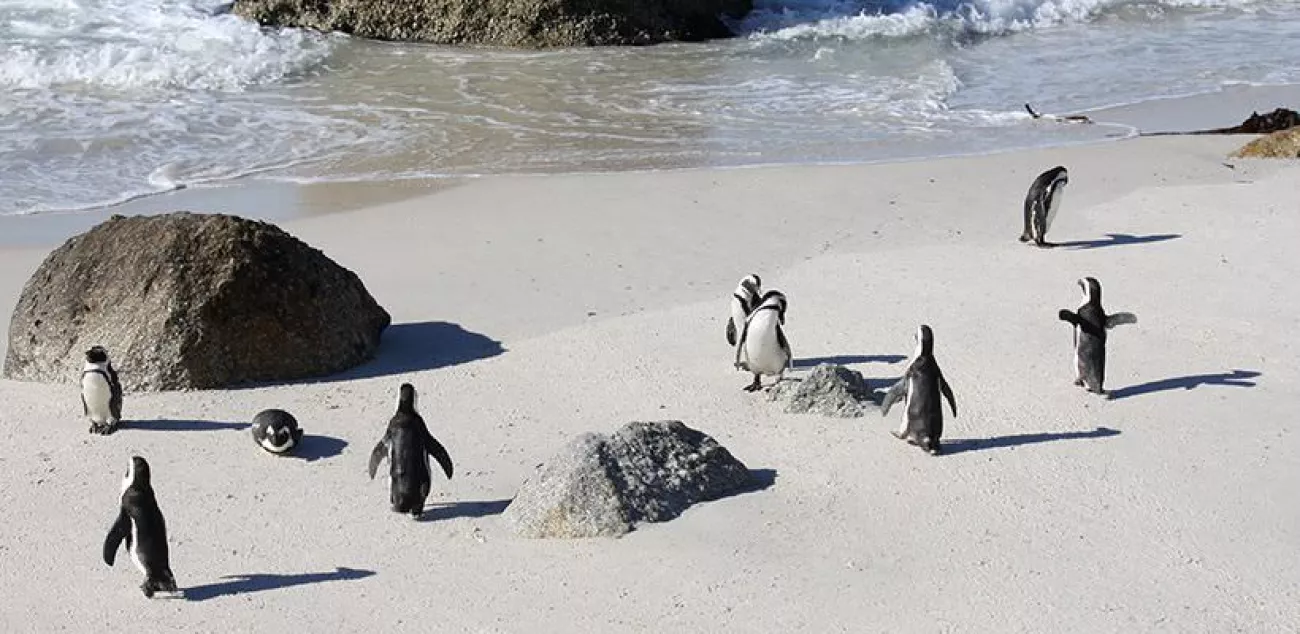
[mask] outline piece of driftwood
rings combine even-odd
[[[1295,111],[1283,108],[1278,108],[1271,112],[1263,115],[1255,112],[1239,125],[1230,127],[1195,131],[1175,131],[1140,133],[1141,136],[1188,135],[1213,134],[1267,134],[1288,129],[1300,125],[1300,114]]]
[[[1031,117],[1037,120],[1044,118],[1060,122],[1090,124],[1094,122],[1085,115],[1067,115],[1063,116],[1051,115],[1044,115],[1037,112],[1032,108],[1030,104],[1026,103],[1024,107]]]

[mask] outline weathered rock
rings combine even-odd
[[[778,383],[767,393],[770,401],[785,401],[784,411],[793,414],[810,413],[828,416],[849,418],[863,416],[870,405],[875,404],[868,386],[860,373],[842,366],[822,363],[801,380],[786,380]]]
[[[94,345],[106,346],[126,390],[157,390],[225,387],[247,382],[287,380],[321,376],[347,369],[371,358],[390,319],[355,274],[271,224],[225,215],[177,213],[158,216],[114,217],[52,251],[25,286],[11,319],[4,376],[11,379],[69,383],[79,379],[84,351]]]
[[[1300,127],[1272,133],[1254,140],[1232,153],[1231,157],[1246,158],[1284,158],[1293,159],[1300,158]]]
[[[265,25],[300,27],[323,31],[337,31],[367,38],[460,45],[485,45],[539,48],[546,47],[616,45],[644,45],[670,41],[694,41],[728,37],[732,35],[719,16],[741,17],[752,9],[752,0],[234,0],[233,13]]]
[[[559,451],[525,482],[503,515],[503,519],[520,536],[538,538],[616,537],[631,531],[637,523],[669,521],[697,502],[712,500],[746,490],[754,484],[750,471],[712,438],[677,421],[631,422],[612,435],[590,433],[581,435]]]

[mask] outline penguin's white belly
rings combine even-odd
[[[1050,196],[1047,202],[1046,216],[1044,220],[1044,234],[1049,231],[1061,205],[1064,194],[1064,187],[1057,187],[1055,191]]]
[[[781,373],[785,368],[789,360],[778,340],[776,315],[775,311],[762,311],[753,318],[745,342],[745,353],[749,370],[754,373],[772,375]]]
[[[89,373],[82,376],[82,394],[90,420],[98,424],[107,423],[111,417],[110,405],[111,395],[111,389],[107,381],[101,375],[94,373]]]
[[[142,574],[148,574],[147,570],[144,564],[143,559],[140,553],[140,545],[139,534],[136,522],[132,519],[131,524],[131,536],[132,540],[129,548],[130,554],[133,561],[136,566]]]

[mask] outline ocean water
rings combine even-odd
[[[473,50],[375,42],[288,29],[263,29],[221,12],[215,0],[0,0],[0,215],[86,209],[186,186],[218,186],[240,177],[311,181],[853,161],[959,154],[1017,147],[1082,142],[1131,133],[1111,126],[1062,125],[1030,120],[1022,103],[1052,114],[1219,89],[1226,85],[1300,82],[1300,64],[1292,53],[1300,27],[1300,0],[756,0],[756,11],[732,26],[743,35],[733,40],[646,48],[544,51]]]

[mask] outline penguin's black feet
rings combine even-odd
[[[152,598],[154,595],[154,588],[152,582],[146,581],[140,586],[143,593],[146,598]]]
[[[1018,239],[1019,242],[1024,243],[1031,241],[1031,236],[1027,233],[1023,233]]]
[[[1085,384],[1083,379],[1079,377],[1079,379],[1074,380],[1073,385],[1079,387],[1083,387]]]
[[[1044,241],[1035,242],[1035,246],[1039,248],[1049,249],[1054,248],[1058,246],[1056,243],[1052,243]]]
[[[422,516],[422,510],[413,510],[409,512],[409,514],[412,520],[419,521]]]
[[[905,439],[905,435],[901,434],[895,430],[890,430],[890,434],[896,438],[900,440],[904,440]]]
[[[752,383],[743,388],[745,392],[754,392],[758,391],[762,388],[760,375],[756,374]]]

